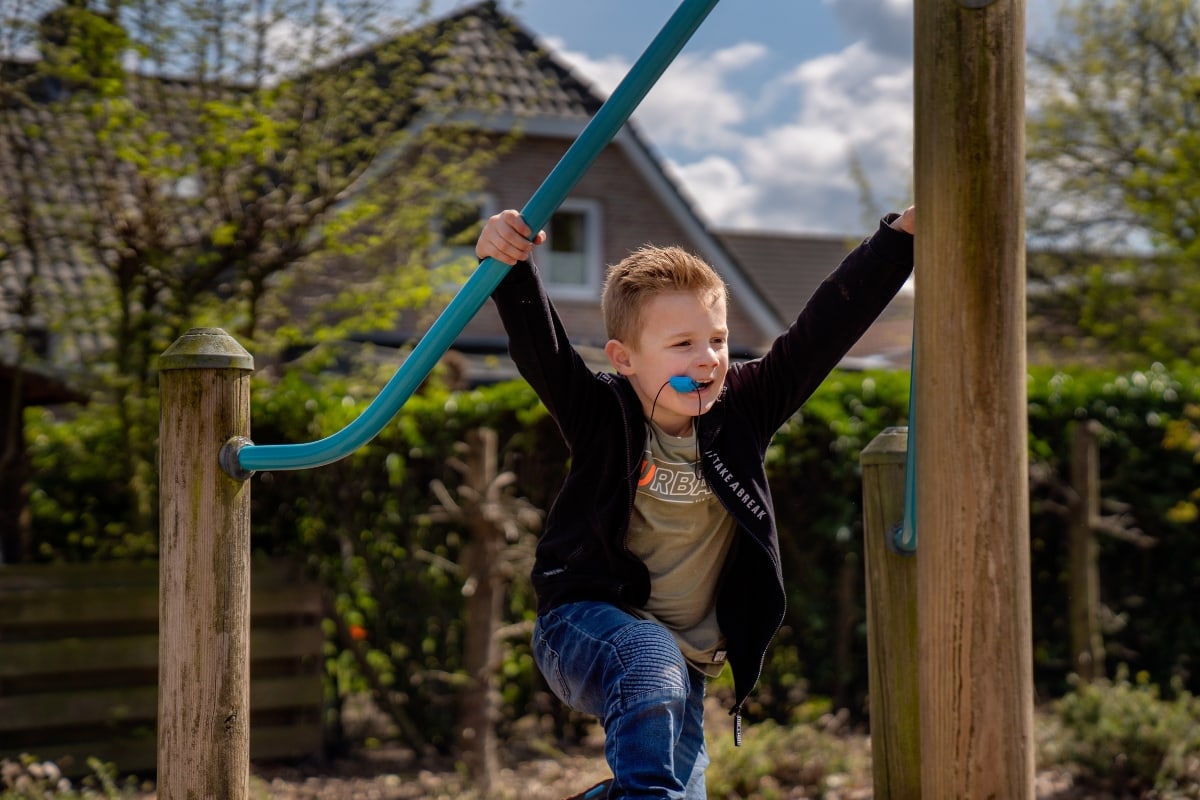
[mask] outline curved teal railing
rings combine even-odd
[[[409,398],[508,273],[509,266],[489,257],[480,264],[372,403],[352,422],[338,433],[310,443],[258,445],[244,439],[232,440],[222,453],[221,467],[241,480],[260,470],[294,470],[320,466],[343,458],[376,436]],[[684,0],[615,90],[520,212],[534,232],[540,229],[611,140],[719,0]]]

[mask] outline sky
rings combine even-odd
[[[884,211],[900,210],[912,200],[913,92],[913,0],[725,0],[716,6],[632,116],[637,127],[704,219],[714,228],[843,235],[866,233]],[[613,89],[679,6],[681,0],[501,0],[500,6],[545,43],[581,77],[605,94]],[[1026,12],[1027,38],[1033,42],[1053,32],[1053,2],[1029,0]],[[459,0],[433,0],[434,13],[443,14],[465,4]]]

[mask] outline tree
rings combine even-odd
[[[1192,0],[1065,0],[1060,10],[1060,35],[1032,51],[1030,124],[1028,140],[1030,239],[1053,247],[1030,259],[1031,283],[1053,288],[1032,296],[1031,322],[1079,349],[1124,354],[1137,361],[1193,359],[1200,354],[1200,273],[1194,268],[1200,253],[1200,37],[1200,7]]]
[[[517,570],[513,562],[531,562],[531,534],[541,527],[542,513],[522,497],[513,496],[516,473],[498,468],[498,433],[488,427],[471,430],[447,463],[463,479],[454,496],[440,480],[433,481],[432,488],[439,501],[430,511],[431,520],[465,526],[467,544],[462,558],[466,620],[464,666],[467,678],[462,697],[462,729],[461,746],[465,761],[482,796],[489,796],[499,768],[496,729],[501,713],[497,676],[501,660],[500,648],[507,592]]]
[[[5,82],[13,101],[0,111],[22,147],[37,153],[27,229],[39,228],[35,244],[59,243],[49,260],[71,259],[90,268],[68,304],[42,306],[67,354],[86,366],[101,408],[118,416],[124,433],[115,468],[128,492],[129,528],[149,532],[155,527],[156,356],[191,326],[218,325],[238,335],[263,366],[289,346],[393,326],[400,309],[424,303],[445,280],[432,271],[445,260],[434,223],[443,207],[479,190],[478,168],[495,156],[478,131],[452,121],[460,107],[454,82],[430,80],[440,63],[450,62],[454,24],[385,23],[374,0],[309,3],[302,0],[107,0],[71,0],[60,6],[34,0],[5,9],[6,22],[25,36],[10,52],[25,55],[22,84]],[[6,208],[0,230],[20,230],[21,219]],[[46,297],[48,287],[30,270],[33,297]]]

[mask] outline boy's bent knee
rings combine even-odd
[[[628,626],[613,643],[622,664],[624,674],[621,683],[622,694],[626,700],[633,699],[636,695],[653,692],[685,699],[690,690],[690,679],[687,664],[670,632],[657,623],[649,621],[639,621]]]

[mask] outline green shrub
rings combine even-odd
[[[1139,673],[1131,683],[1126,667],[1120,667],[1115,679],[1084,683],[1076,680],[1074,689],[1055,704],[1065,739],[1059,749],[1058,758],[1082,769],[1085,774],[1123,788],[1169,790],[1200,785],[1200,701],[1177,684],[1173,689],[1174,699],[1167,701],[1145,673]]]
[[[772,800],[792,796],[788,790],[803,787],[817,796],[845,784],[869,784],[870,760],[867,751],[853,748],[849,740],[824,729],[835,720],[827,716],[822,724],[781,725],[769,720],[754,725],[744,738],[742,746],[736,748],[730,735],[708,736],[711,763],[705,776],[709,798]]]
[[[445,460],[467,431],[485,424],[499,433],[505,467],[517,475],[516,492],[541,509],[549,508],[570,457],[546,412],[524,381],[457,392],[427,382],[376,438],[345,459],[318,469],[261,473],[253,478],[251,536],[256,554],[299,557],[322,582],[344,630],[353,632],[354,652],[331,624],[328,663],[331,700],[369,688],[364,673],[386,688],[424,744],[450,748],[459,730],[454,676],[461,670],[463,579],[456,567],[464,542],[463,531],[425,518],[433,501],[429,481],[458,482]],[[1029,455],[1032,475],[1030,532],[1035,682],[1040,693],[1053,698],[1067,692],[1070,668],[1065,508],[1073,421],[1100,420],[1100,468],[1103,498],[1127,504],[1134,525],[1158,545],[1145,549],[1111,536],[1099,537],[1102,600],[1110,665],[1124,660],[1162,686],[1182,675],[1190,692],[1200,693],[1200,615],[1161,613],[1162,609],[1191,608],[1200,587],[1200,519],[1187,512],[1197,485],[1194,438],[1200,400],[1200,371],[1157,367],[1134,373],[1034,371],[1029,377]],[[789,613],[764,666],[762,679],[747,711],[750,718],[788,723],[797,704],[814,697],[864,716],[867,685],[860,452],[883,428],[907,423],[908,373],[838,373],[832,375],[773,441],[766,463],[776,506]],[[30,503],[39,561],[153,558],[156,552],[155,503],[142,502],[154,476],[129,480],[121,465],[125,447],[113,409],[97,406],[69,414],[30,409],[26,417],[31,474]],[[278,376],[262,373],[254,379],[252,437],[259,443],[304,442],[330,435],[360,415],[396,367],[366,352],[357,361],[338,350],[336,371],[316,356]],[[527,636],[519,635],[503,650],[502,687],[506,723],[534,710],[553,715],[559,734],[574,723],[549,696],[531,664]],[[505,624],[528,623],[534,614],[527,563],[516,564]]]

